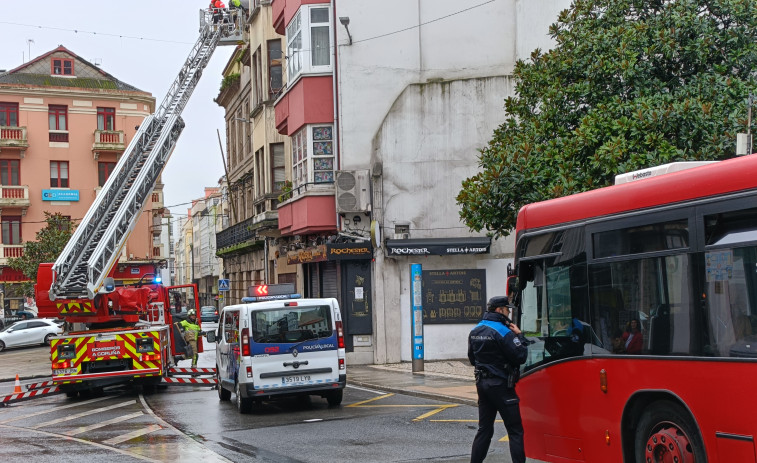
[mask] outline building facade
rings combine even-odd
[[[9,284],[25,278],[7,267],[7,258],[22,256],[23,242],[34,240],[38,231],[45,225],[45,212],[57,213],[70,218],[75,223],[82,219],[118,162],[143,119],[154,111],[155,101],[151,94],[123,82],[61,46],[12,70],[0,74],[0,217],[2,223],[2,243],[0,247],[0,280],[5,284],[6,306],[11,309],[20,304],[20,295],[9,292]],[[158,182],[119,258],[119,263],[136,262],[166,262],[169,250],[163,222],[164,215],[162,185]]]
[[[243,297],[250,295],[250,287],[259,284],[298,283],[298,266],[287,263],[285,242],[280,239],[277,206],[285,198],[289,188],[285,159],[289,149],[289,138],[276,131],[273,103],[283,88],[285,62],[283,37],[272,28],[270,1],[252,1],[246,15],[244,39],[230,59],[224,71],[224,84],[215,101],[226,109],[227,145],[226,166],[228,173],[229,226],[218,234],[218,255],[223,258],[224,276],[229,279],[230,289],[224,300],[225,304],[239,303]]]

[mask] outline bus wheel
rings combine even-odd
[[[649,405],[641,415],[636,431],[635,440],[635,454],[637,463],[658,462],[703,463],[707,461],[701,436],[695,422],[681,406],[667,401],[658,401]]]

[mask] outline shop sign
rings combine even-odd
[[[294,251],[289,251],[287,254],[287,264],[289,265],[327,261],[327,249],[325,244],[312,247],[310,247]]]
[[[348,260],[371,259],[373,256],[373,251],[372,246],[368,243],[342,243],[340,244],[327,244],[327,258],[332,261],[337,260]]]

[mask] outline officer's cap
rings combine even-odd
[[[495,296],[490,298],[487,304],[487,311],[493,311],[497,309],[495,308],[501,307],[505,307],[505,306],[509,307],[509,302],[507,296]]]

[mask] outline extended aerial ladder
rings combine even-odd
[[[241,38],[242,15],[225,9],[215,10],[200,10],[200,35],[183,66],[157,110],[143,121],[103,188],[53,266],[53,282],[49,291],[50,300],[63,299],[93,299],[103,285],[105,279],[118,258],[120,251],[137,222],[141,211],[169,157],[185,124],[180,116],[198,82],[216,47],[220,44],[236,44]]]

